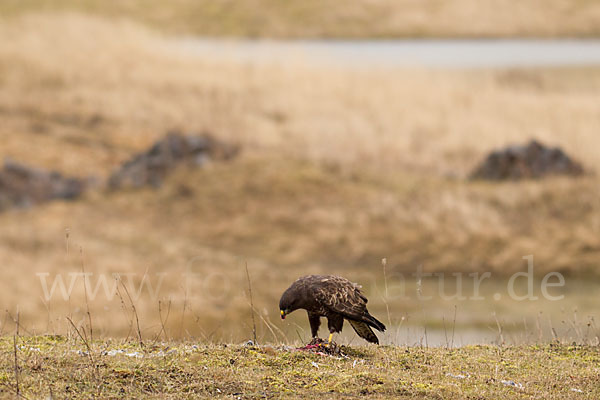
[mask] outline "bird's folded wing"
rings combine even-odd
[[[366,307],[366,303],[356,290],[344,285],[328,285],[320,288],[315,295],[318,301],[331,311],[337,313],[342,314],[345,318],[360,321],[364,321],[368,314]]]

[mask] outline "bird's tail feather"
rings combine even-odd
[[[364,321],[376,329],[382,332],[386,331],[386,326],[381,322],[371,315],[367,313],[365,317]]]
[[[359,336],[372,343],[379,344],[379,340],[370,327],[368,323],[360,321],[349,320],[350,324]]]

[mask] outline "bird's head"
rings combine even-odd
[[[299,299],[295,292],[294,288],[290,286],[283,294],[280,300],[279,304],[281,319],[285,319],[286,315],[300,308]]]

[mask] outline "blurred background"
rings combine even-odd
[[[0,4],[0,206],[0,299],[3,309],[0,332],[11,333],[18,317],[22,333],[63,334],[72,328],[65,318],[92,328],[97,336],[132,337],[140,334],[145,338],[197,338],[204,341],[243,341],[253,337],[252,303],[259,342],[308,341],[310,334],[304,311],[279,321],[278,298],[296,277],[313,273],[342,275],[364,286],[371,312],[388,325],[383,343],[442,345],[560,340],[597,343],[600,218],[600,2],[583,0],[411,0],[309,1],[3,0]],[[348,325],[339,341],[358,344]]]

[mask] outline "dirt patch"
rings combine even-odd
[[[117,189],[127,187],[160,186],[167,175],[180,164],[186,164],[200,167],[211,160],[227,160],[233,158],[239,151],[238,147],[223,143],[208,135],[186,135],[176,132],[171,132],[163,139],[155,143],[147,150],[136,155],[125,163],[110,176],[108,183],[110,189]]]
[[[583,175],[585,171],[581,164],[570,157],[561,149],[557,147],[549,147],[533,140],[526,145],[512,146],[490,153],[482,163],[475,168],[471,175],[471,179],[500,180],[538,179],[550,175],[559,175],[578,176]]]
[[[62,176],[59,172],[53,171],[48,171],[23,165],[14,161],[6,160],[3,167],[0,171],[0,211],[13,207],[30,207],[42,203],[57,199],[72,200],[77,198],[84,192],[91,182],[90,180]]]

